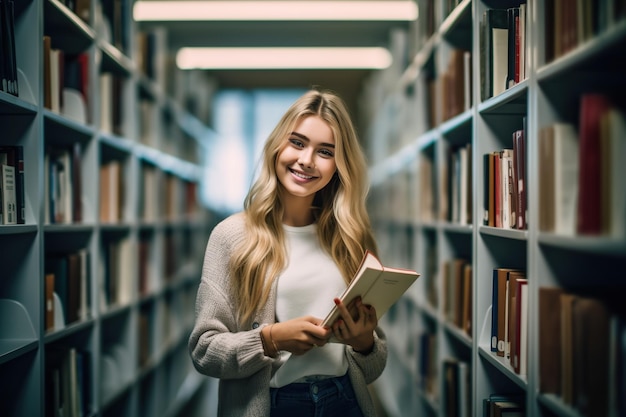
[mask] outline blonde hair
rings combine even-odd
[[[322,247],[334,260],[347,283],[351,280],[359,265],[365,250],[377,251],[365,205],[368,190],[366,162],[348,111],[342,99],[331,92],[312,90],[303,95],[288,109],[270,135],[263,149],[261,169],[244,202],[247,236],[235,250],[231,258],[230,269],[234,289],[239,301],[237,315],[241,324],[248,323],[257,311],[266,303],[273,283],[286,265],[286,249],[282,221],[284,207],[281,197],[281,186],[277,178],[276,167],[277,156],[287,143],[290,134],[301,119],[313,115],[319,116],[330,126],[335,139],[335,159],[337,171],[329,183],[316,194],[312,208],[316,218],[318,238]]]

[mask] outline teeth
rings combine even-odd
[[[308,176],[295,171],[292,171],[294,175],[295,175],[303,179],[311,179],[314,177],[312,176]]]

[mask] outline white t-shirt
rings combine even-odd
[[[276,309],[277,321],[286,321],[294,318],[310,315],[323,319],[334,305],[333,299],[345,290],[346,285],[337,266],[329,255],[321,248],[316,233],[316,224],[300,227],[284,226],[286,236],[288,260],[287,266],[278,279]],[[281,387],[309,376],[341,376],[346,373],[348,366],[344,353],[345,344],[329,343],[322,347],[312,349],[303,355],[292,355],[288,352],[281,352],[282,365],[273,376],[270,382],[270,387]]]

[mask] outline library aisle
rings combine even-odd
[[[61,409],[64,416],[177,416],[204,381],[192,368],[185,346],[193,321],[193,305],[206,241],[214,218],[201,204],[198,194],[203,167],[200,160],[203,140],[212,132],[197,114],[184,107],[173,90],[189,76],[182,73],[168,84],[156,65],[141,60],[144,48],[132,22],[119,16],[129,16],[130,2],[107,1],[99,2],[22,1],[4,0],[2,4],[2,87],[0,93],[0,165],[2,169],[0,223],[0,407],[2,416],[58,416]],[[196,110],[203,110],[201,97]]]
[[[384,376],[374,384],[391,416],[487,416],[508,415],[569,417],[580,416],[620,416],[626,414],[626,321],[621,296],[624,292],[623,270],[626,266],[626,203],[623,183],[626,129],[625,102],[626,11],[622,1],[496,1],[486,0],[436,1],[420,0],[420,15],[414,32],[398,38],[406,65],[374,75],[362,98],[373,121],[367,137],[373,184],[370,206],[385,262],[415,269],[423,274],[404,302],[396,304],[383,324],[388,333],[392,352]]]

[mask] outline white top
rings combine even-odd
[[[316,232],[316,224],[302,227],[284,226],[288,255],[288,264],[278,279],[276,309],[277,321],[284,321],[308,315],[324,319],[334,305],[333,299],[345,291],[346,285],[337,266],[329,255],[320,247]],[[290,383],[304,379],[308,376],[341,376],[346,373],[348,366],[344,351],[345,345],[337,343],[329,343],[320,348],[314,348],[303,355],[293,355],[289,352],[281,352],[282,365],[276,372],[270,382],[270,387],[281,387]]]

